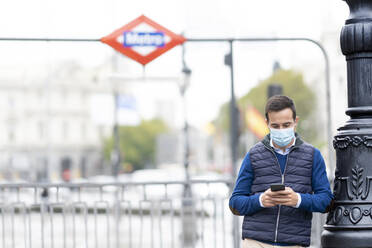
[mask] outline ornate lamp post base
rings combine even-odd
[[[335,231],[335,230],[331,231],[325,230],[322,235],[322,246],[323,248],[348,247],[346,248],[353,247],[358,247],[362,248],[372,247],[372,230],[339,230]]]
[[[339,128],[333,143],[336,150],[337,164],[334,186],[334,191],[335,199],[333,207],[327,217],[326,225],[324,226],[325,230],[322,235],[322,247],[372,247],[372,192],[370,195],[370,189],[372,177],[372,168],[370,164],[372,160],[372,119],[356,117],[355,111],[351,108],[347,112],[351,117],[344,127]]]

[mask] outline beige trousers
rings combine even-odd
[[[243,242],[243,248],[301,248],[301,246],[277,246],[264,243],[255,240],[249,239],[244,239]]]

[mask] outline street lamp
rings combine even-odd
[[[185,62],[184,55],[185,50],[183,45],[183,51],[182,62],[183,66],[182,71],[182,79],[178,81],[179,83],[179,88],[183,103],[184,125],[183,131],[184,141],[184,158],[183,160],[185,172],[185,183],[184,188],[182,205],[184,214],[182,220],[182,242],[184,247],[193,247],[195,243],[197,237],[196,232],[196,227],[195,220],[193,214],[193,208],[194,206],[192,196],[192,192],[190,183],[189,166],[190,145],[189,144],[189,127],[187,119],[186,96],[185,98],[186,91],[189,86],[192,72],[190,68],[188,68]]]
[[[119,96],[120,98],[119,93],[116,87],[115,86],[114,93],[114,122],[113,129],[114,147],[111,153],[112,173],[115,178],[117,178],[119,173],[121,162],[122,160],[120,150],[120,129],[118,121],[118,114]]]
[[[178,81],[180,93],[182,98],[183,105],[184,125],[183,131],[184,137],[184,157],[183,164],[184,162],[185,175],[186,183],[184,191],[184,198],[191,198],[191,190],[189,181],[190,179],[189,172],[188,167],[189,169],[189,157],[190,153],[189,136],[189,127],[187,119],[187,114],[186,99],[185,95],[188,88],[190,84],[190,81],[192,72],[190,68],[186,65],[185,58],[185,49],[183,45],[182,60],[182,66],[183,64],[182,73],[182,79]]]
[[[372,49],[371,41],[372,33],[372,0],[347,0],[350,10],[350,15],[342,29],[340,39],[342,52],[346,56],[347,68],[347,80],[348,106],[346,113],[350,118],[344,126],[340,127],[333,141],[333,145],[336,151],[336,167],[334,185],[334,201],[327,218],[322,237],[322,248],[346,247],[351,248],[372,247],[372,196],[370,188],[372,177],[372,169],[371,165],[372,155]]]
[[[182,80],[179,80],[179,84],[180,92],[183,98],[184,96],[186,91],[189,86],[192,72],[190,68],[189,69],[185,63],[183,64],[183,68],[182,70],[183,76]]]
[[[191,189],[189,183],[190,178],[189,173],[189,157],[190,153],[189,134],[189,127],[187,119],[187,107],[185,94],[188,87],[189,87],[191,75],[192,71],[187,67],[185,63],[184,62],[182,71],[183,75],[182,80],[179,81],[179,87],[180,93],[182,97],[183,104],[184,126],[183,130],[184,138],[184,158],[183,160],[185,172],[185,178],[187,183],[185,186],[184,197],[187,198],[191,198]]]

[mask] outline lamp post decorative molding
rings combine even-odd
[[[363,145],[367,147],[372,147],[372,136],[345,136],[343,137],[335,137],[335,139],[333,141],[333,145],[335,149],[345,149],[349,146],[359,147],[357,146],[362,145]]]
[[[333,146],[336,151],[336,166],[334,186],[334,201],[327,218],[322,235],[322,248],[338,247],[359,248],[372,247],[372,196],[371,192],[372,170],[372,53],[372,0],[346,0],[350,10],[350,14],[341,32],[340,40],[342,53],[346,56],[347,68],[347,83],[348,107],[345,112],[350,118],[338,131],[333,141]]]

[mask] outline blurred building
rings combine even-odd
[[[176,127],[176,113],[177,103],[169,99],[160,99],[156,101],[155,106],[156,112],[156,116],[165,122],[169,127],[174,128]]]
[[[171,164],[184,165],[184,153],[185,149],[184,144],[185,144],[184,133],[182,129],[180,129],[169,133],[165,133],[158,136],[156,140],[156,161],[159,166],[164,165]],[[190,169],[195,170],[205,170],[210,169],[209,167],[211,163],[212,158],[208,154],[208,150],[213,149],[210,141],[210,137],[199,130],[195,128],[189,127],[189,135],[190,155],[189,159]]]
[[[46,78],[17,80],[13,78],[0,78],[0,127],[2,131],[0,135],[0,172],[5,178],[17,177],[30,180],[60,179],[64,168],[70,168],[71,177],[87,176],[95,173],[102,168],[102,160],[101,155],[103,137],[111,134],[111,127],[98,125],[91,120],[91,98],[98,93],[112,94],[111,87],[107,87],[107,82],[99,82],[95,78],[93,71],[85,71],[73,62],[59,67],[56,71],[50,72]]]

